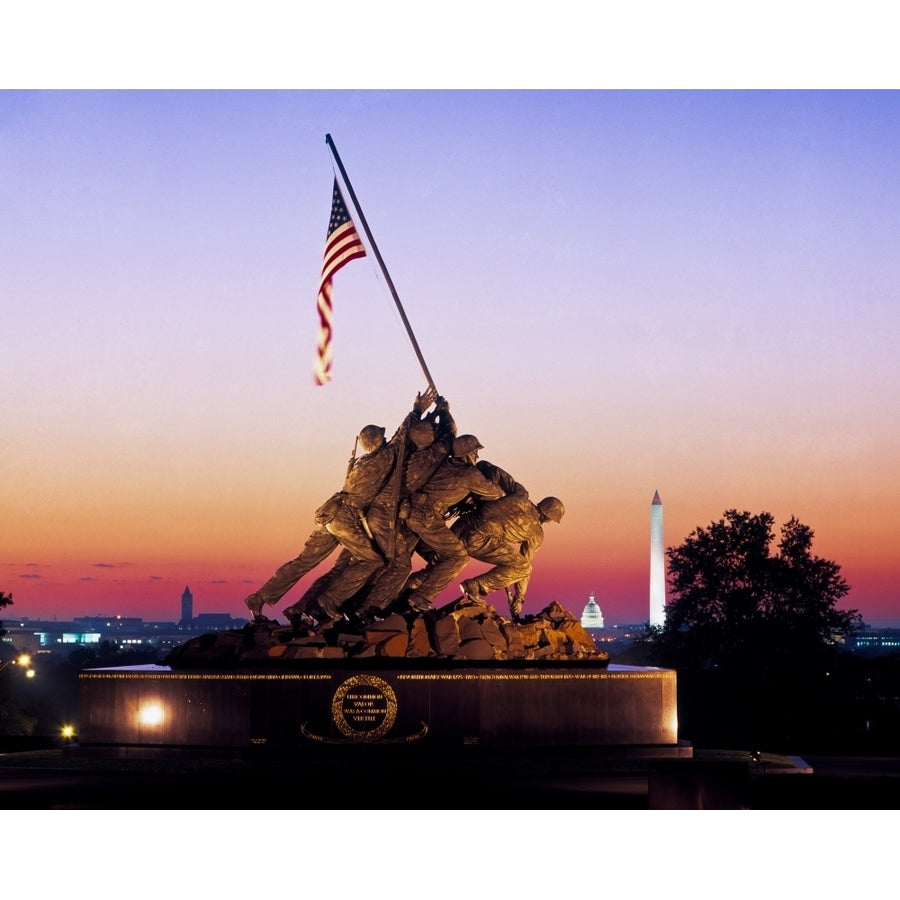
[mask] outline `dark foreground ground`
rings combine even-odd
[[[0,806],[9,809],[530,809],[900,809],[900,758],[824,757],[813,755],[792,758],[764,755],[761,762],[752,762],[740,752],[695,751],[695,759],[658,761],[602,759],[591,753],[560,750],[487,752],[480,750],[415,755],[385,748],[356,747],[297,757],[228,758],[196,755],[155,758],[123,758],[77,747],[0,754]]]

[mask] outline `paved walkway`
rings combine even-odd
[[[138,760],[125,761],[73,756],[50,752],[0,756],[0,805],[8,809],[294,809],[298,808],[427,809],[683,809],[710,808],[803,809],[900,809],[900,759],[804,756],[814,774],[747,776],[740,766],[669,761],[651,771],[620,766],[618,771],[598,771],[595,760],[545,754],[538,758],[470,758],[359,759],[243,761],[218,759]]]

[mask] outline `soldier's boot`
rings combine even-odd
[[[460,583],[460,588],[463,595],[460,600],[470,605],[472,604],[482,606],[486,605],[483,599],[483,595],[478,584],[477,579],[467,579]]]
[[[309,613],[298,604],[295,604],[286,608],[283,613],[289,623],[293,626],[295,633],[305,629],[313,629],[315,622]]]
[[[245,598],[245,603],[250,611],[254,619],[261,617],[264,605],[264,601],[258,592],[254,592]]]
[[[388,614],[391,604],[389,601],[386,605],[365,605],[358,610],[349,615],[350,621],[357,621],[364,626],[369,626],[378,620],[383,620]]]
[[[404,585],[404,589],[409,592],[413,592],[417,590],[424,581],[425,575],[425,570],[422,569],[411,573]]]
[[[312,608],[310,613],[317,622],[316,632],[321,632],[329,628],[343,618],[343,613],[339,607],[334,603],[328,600],[326,596],[321,595],[312,603]]]
[[[408,596],[406,601],[410,609],[414,612],[425,612],[431,609],[433,605],[433,601],[414,591]]]

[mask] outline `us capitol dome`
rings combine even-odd
[[[604,621],[602,612],[595,600],[594,594],[592,592],[582,614],[581,621],[581,625],[586,629],[604,629]]]

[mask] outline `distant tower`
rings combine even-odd
[[[584,609],[580,624],[586,629],[604,629],[604,621],[601,609],[597,604],[593,592],[592,592]]]
[[[666,596],[663,527],[663,504],[656,490],[651,505],[650,528],[650,571],[649,594],[649,625],[663,627],[665,620],[665,606]]]
[[[181,624],[189,624],[193,619],[193,596],[188,586],[186,586],[181,599]]]

